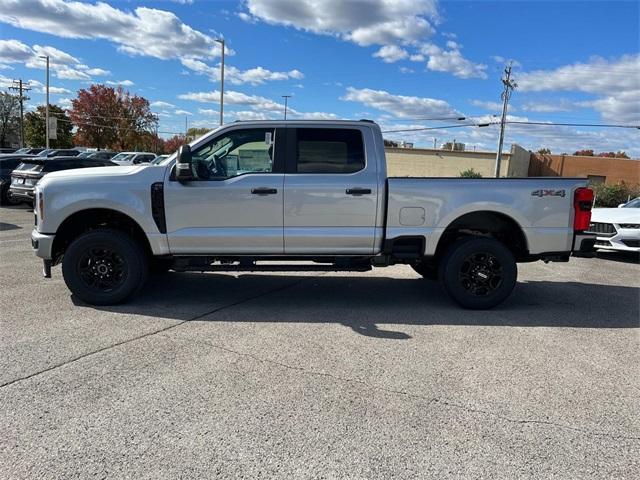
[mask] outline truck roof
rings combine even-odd
[[[296,124],[308,124],[327,125],[327,126],[339,124],[340,125],[378,125],[372,120],[365,119],[357,120],[337,120],[325,119],[321,120],[307,119],[289,119],[285,120],[237,120],[231,123],[236,124],[258,124],[262,125],[267,124],[283,125]],[[229,125],[228,123],[223,126]]]

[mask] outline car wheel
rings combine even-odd
[[[17,205],[21,203],[21,200],[18,199],[14,197],[11,194],[8,188],[4,189],[3,188],[0,198],[0,204],[8,206],[13,206]]]
[[[438,280],[438,268],[437,264],[425,260],[421,260],[419,263],[410,265],[414,271],[419,274],[424,278],[430,280]]]
[[[474,309],[489,309],[503,302],[512,293],[517,277],[517,267],[514,256],[502,243],[492,238],[480,237],[470,237],[456,242],[450,247],[441,264],[440,271],[440,278],[446,291],[452,299],[465,308]]]
[[[75,239],[69,246],[64,254],[62,264],[62,271],[65,282],[72,293],[86,303],[96,305],[108,305],[120,303],[139,291],[146,281],[148,269],[147,255],[131,237],[122,232],[108,229],[101,229],[88,232]]]

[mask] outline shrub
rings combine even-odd
[[[471,168],[464,171],[460,172],[460,177],[465,178],[482,178],[482,174],[480,172],[476,172],[473,168]]]
[[[594,191],[595,197],[595,207],[614,208],[622,203],[626,203],[630,199],[640,196],[640,185],[631,186],[624,183],[621,183],[616,185],[592,184],[591,187]]]

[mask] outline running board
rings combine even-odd
[[[252,263],[208,264],[185,264],[178,259],[171,268],[176,271],[219,272],[364,272],[369,271],[373,268],[370,263],[337,265],[333,264],[328,265],[324,264],[303,264],[299,265],[291,264],[258,264]]]

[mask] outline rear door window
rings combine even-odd
[[[295,139],[295,168],[297,173],[316,173],[347,174],[361,171],[365,166],[365,158],[363,140],[361,132],[357,129],[305,128],[297,128]]]

